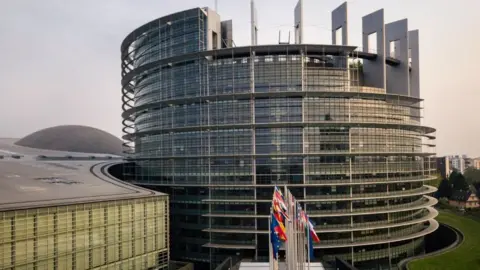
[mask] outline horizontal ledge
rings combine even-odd
[[[240,157],[271,157],[304,156],[433,156],[437,153],[431,152],[342,152],[338,151],[336,152],[328,152],[306,153],[281,153],[259,154],[232,154],[224,155],[226,154],[210,155],[195,155],[173,156],[151,157],[144,157],[132,159],[127,160],[153,160],[176,159],[201,158],[217,158]]]
[[[249,187],[253,188],[260,187],[272,187],[280,185],[290,187],[306,187],[337,186],[348,185],[352,186],[355,185],[378,184],[400,183],[417,182],[436,180],[437,176],[433,176],[431,177],[414,179],[410,179],[388,180],[389,179],[366,181],[334,181],[330,182],[326,181],[317,181],[320,183],[303,183],[299,184],[287,183],[281,183],[279,182],[270,184],[238,183],[234,182],[230,184],[222,184],[210,183],[212,184],[204,183],[206,184],[198,183],[194,184],[186,183],[166,183],[144,182],[133,181],[132,183],[136,185],[155,186],[183,187],[207,187],[211,188],[220,187],[236,187],[234,188],[243,187]],[[430,171],[436,171],[435,169]]]
[[[376,195],[376,193],[372,193],[367,196],[349,196],[348,194],[336,196],[311,198],[301,199],[297,199],[297,201],[302,202],[320,202],[341,201],[364,200],[377,199],[390,198],[405,197],[409,197],[419,195],[424,195],[432,193],[437,190],[435,187],[424,185],[423,188],[417,189],[413,192],[406,191],[404,192],[391,192],[390,194],[380,195]],[[207,202],[232,202],[232,200],[235,202],[269,202],[272,200],[256,199],[240,199],[233,196],[229,199],[215,199],[211,198],[207,199],[203,199],[200,201]]]
[[[358,122],[336,121],[323,121],[315,122],[287,122],[265,123],[228,124],[222,125],[205,125],[181,127],[152,129],[151,130],[127,134],[122,137],[125,140],[133,140],[138,137],[176,132],[198,131],[213,130],[236,129],[268,128],[283,127],[327,127],[331,128],[335,127],[342,128],[352,128],[363,127],[378,128],[403,129],[428,134],[436,131],[434,128],[413,124],[388,123],[378,122]]]
[[[280,44],[276,45],[261,45],[236,47],[182,54],[156,60],[142,65],[128,72],[122,72],[122,86],[126,81],[130,81],[133,76],[154,68],[172,63],[182,62],[202,58],[222,59],[257,56],[278,55],[300,55],[304,54],[307,57],[312,56],[342,56],[354,58],[358,58],[372,61],[376,61],[378,57],[377,54],[354,51],[356,47],[352,46],[344,46],[324,44]],[[125,49],[122,49],[122,71],[126,71],[127,61],[132,59]],[[384,57],[386,65],[397,66],[400,64],[400,60],[390,57]],[[127,37],[124,42],[129,38]]]
[[[365,246],[396,242],[413,239],[429,234],[438,229],[439,225],[437,221],[433,219],[429,220],[429,226],[419,232],[414,233],[409,235],[390,238],[385,236],[385,239],[379,240],[371,240],[355,242],[345,243],[338,243],[322,244],[322,240],[319,244],[315,244],[313,248],[316,249],[337,248],[350,247]],[[207,247],[220,248],[233,249],[256,249],[256,244],[248,245],[224,244],[208,243],[202,246]]]
[[[256,249],[256,246],[254,245],[244,245],[226,244],[222,244],[208,243],[202,246],[204,247],[211,248],[230,249]]]
[[[336,248],[347,247],[363,246],[372,245],[382,244],[402,241],[409,240],[424,236],[433,232],[438,229],[439,225],[435,219],[431,219],[429,222],[429,226],[420,232],[414,233],[410,235],[390,238],[385,238],[385,240],[369,241],[359,242],[355,242],[343,244],[320,244],[314,245],[314,249]]]
[[[415,205],[409,204],[401,205],[405,207],[398,207],[379,209],[367,209],[364,211],[348,212],[344,211],[332,212],[325,211],[324,213],[320,213],[310,212],[308,213],[310,217],[333,217],[352,216],[367,215],[376,214],[391,213],[408,211],[421,209],[433,206],[437,204],[438,200],[432,197],[424,195],[424,197],[429,200],[424,203]],[[205,214],[201,216],[208,217],[235,217],[240,218],[244,217],[247,218],[251,217],[256,218],[268,218],[268,215],[242,214],[231,214],[215,213],[210,214]]]
[[[268,97],[329,97],[352,98],[368,98],[387,101],[401,101],[411,103],[417,103],[422,101],[424,99],[401,95],[382,93],[378,93],[355,91],[283,91],[281,92],[258,92],[234,93],[215,95],[196,97],[189,97],[167,100],[144,104],[127,110],[122,113],[122,118],[127,118],[134,113],[137,112],[170,104],[190,104],[194,102],[199,102],[216,101],[238,99],[246,99]],[[408,103],[404,105],[408,108]]]
[[[343,232],[347,232],[367,230],[389,228],[393,228],[398,227],[415,224],[427,221],[433,219],[438,215],[438,211],[430,207],[425,207],[429,212],[428,214],[419,218],[412,220],[405,221],[397,223],[386,223],[372,224],[368,226],[347,226],[335,228],[330,228],[322,229],[320,225],[315,226],[315,231],[318,233]],[[237,229],[208,228],[207,228],[202,230],[206,232],[229,233],[235,233],[252,234],[250,233],[259,234],[266,234],[270,231],[266,230],[255,230],[254,228],[246,229],[239,228]],[[363,223],[356,223],[361,225]]]

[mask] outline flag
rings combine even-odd
[[[274,197],[272,202],[272,206],[273,210],[276,215],[278,220],[282,222],[284,222],[284,218],[285,219],[289,220],[289,218],[287,214],[284,209],[283,210],[281,206],[279,201],[274,198],[276,197]]]
[[[300,210],[299,217],[299,221],[302,227],[303,228],[307,229],[309,228],[305,212],[304,210]]]
[[[276,232],[280,240],[285,241],[287,240],[286,231],[286,229],[283,223],[279,222],[275,215],[273,213],[271,217],[271,221],[273,228],[274,232]]]
[[[320,241],[320,240],[314,229],[314,226],[308,217],[307,215],[308,221],[308,226],[310,233],[310,237],[314,242],[319,243]]]
[[[274,190],[273,199],[273,200],[278,202],[279,205],[283,211],[287,211],[287,209],[283,195],[278,187],[275,186]]]
[[[273,254],[273,258],[276,259],[278,258],[278,253],[280,246],[281,243],[278,234],[275,229],[275,224],[274,220],[277,220],[272,216],[270,224],[270,236]]]
[[[277,218],[280,222],[284,222],[284,218],[285,219],[289,220],[289,218],[286,212],[287,212],[287,208],[284,199],[283,195],[278,187],[275,187],[272,200],[272,207],[277,217]],[[279,216],[282,215],[283,217]]]
[[[314,260],[314,251],[312,237],[308,236],[307,235],[309,243],[308,246],[309,244],[309,260]]]

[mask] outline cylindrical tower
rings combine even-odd
[[[201,9],[193,9],[155,20],[133,31],[122,44],[122,88],[124,95],[124,137],[131,153],[129,160],[135,163],[135,169],[128,172],[133,183],[162,191],[170,194],[171,210],[171,236],[172,258],[216,265],[228,257],[268,261],[268,215],[274,185],[287,186],[302,204],[314,222],[321,242],[315,246],[316,258],[328,262],[338,256],[361,268],[379,264],[392,265],[404,258],[423,251],[423,236],[435,230],[439,225],[433,218],[438,214],[432,207],[437,201],[429,195],[436,189],[424,184],[435,176],[433,128],[420,125],[420,98],[386,93],[385,89],[362,86],[362,67],[353,47],[325,45],[270,45],[207,50],[209,35],[206,12]]]

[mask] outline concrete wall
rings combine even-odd
[[[385,35],[384,14],[384,10],[381,9],[363,17],[362,20],[362,44],[364,52],[371,52],[374,48],[370,48],[368,43],[370,34],[376,33],[377,37],[376,48],[375,52],[377,56],[375,60],[364,60],[363,64],[364,78],[365,86],[382,88],[386,88],[386,75],[385,52]]]
[[[335,45],[348,45],[348,15],[347,2],[344,2],[344,3],[332,11],[332,23],[331,27],[332,31],[332,44]],[[342,38],[341,43],[339,40],[337,41],[336,33],[338,29],[342,29]]]
[[[211,50],[215,48],[217,49],[221,48],[221,25],[220,16],[212,9],[208,9],[207,12],[207,35],[208,33],[207,42],[207,50]],[[214,41],[213,36],[216,35],[216,43],[214,47]]]
[[[386,81],[387,85],[386,92],[388,93],[408,96],[410,94],[409,87],[410,89],[409,76],[409,66],[408,62],[409,58],[408,53],[409,49],[408,36],[408,22],[407,18],[402,20],[396,21],[385,25],[385,50],[387,55],[400,61],[400,64],[396,66],[387,66],[386,71]],[[394,55],[391,55],[391,50],[394,50]]]
[[[420,58],[419,51],[419,30],[413,30],[408,32],[408,36],[410,55],[410,61],[411,61],[410,65],[411,67],[409,79],[410,87],[410,95],[414,97],[420,97],[420,70],[419,56]]]

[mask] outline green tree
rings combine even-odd
[[[464,175],[468,183],[471,184],[480,183],[480,170],[476,169],[472,167],[468,167],[470,168],[465,169]]]
[[[436,193],[435,192],[435,197],[440,198],[449,198],[452,194],[452,186],[450,183],[448,179],[444,178],[440,183],[440,184]]]
[[[460,172],[454,171],[450,174],[449,179],[450,184],[451,182],[452,188],[452,192],[457,191],[465,191],[469,189],[469,186],[465,178]]]

